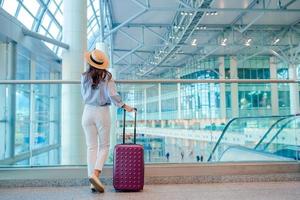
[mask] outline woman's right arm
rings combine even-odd
[[[126,111],[130,112],[134,111],[134,108],[130,107],[132,106],[127,105],[124,103],[123,102],[120,96],[117,91],[115,82],[113,81],[115,80],[109,80],[108,83],[108,92],[109,96],[112,101],[117,107],[121,107],[125,109]]]

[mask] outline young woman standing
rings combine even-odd
[[[85,104],[82,119],[82,127],[83,127],[86,139],[87,152],[88,175],[92,191],[104,192],[104,187],[99,178],[104,164],[108,156],[110,141],[109,143],[110,135],[110,128],[111,124],[109,107],[113,102],[117,107],[121,107],[130,112],[134,111],[133,108],[123,103],[120,96],[117,92],[115,83],[110,72],[108,71],[109,63],[107,56],[101,50],[94,50],[85,54],[86,61],[89,66],[88,70],[81,75],[81,93]]]

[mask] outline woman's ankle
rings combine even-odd
[[[95,168],[94,173],[94,174],[96,177],[100,177],[101,171],[100,170],[96,170]]]

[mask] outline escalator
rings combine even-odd
[[[300,114],[294,115],[275,116],[253,117],[244,117],[234,118],[228,122],[218,140],[212,150],[207,162],[224,161],[289,161],[300,160]]]

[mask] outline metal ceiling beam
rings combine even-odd
[[[62,29],[62,25],[60,24],[52,13],[52,12],[49,11],[47,14],[51,17],[49,18],[53,18],[51,19],[57,24],[61,31]],[[47,4],[42,0],[38,0],[40,4],[46,8],[48,10],[49,10],[48,5],[49,4]],[[18,0],[19,2],[20,3],[24,3],[22,2],[21,2]],[[26,8],[25,5],[24,8]]]
[[[287,9],[287,7],[288,7],[292,4],[298,0],[291,0],[291,1],[285,4],[282,8],[283,9]]]
[[[134,52],[138,49],[142,47],[142,46],[140,43],[138,46],[133,49],[129,52],[128,52],[123,55],[116,61],[115,60],[114,64],[120,63],[119,62]]]
[[[131,65],[130,64],[127,60],[123,59],[122,61],[124,61],[127,65]],[[116,55],[116,52],[112,53],[119,58],[121,58],[121,55],[120,57],[117,53]]]
[[[159,67],[166,68],[179,68],[179,66],[164,65],[163,65]],[[135,67],[139,67],[142,65],[140,64],[130,64],[130,66]],[[114,64],[117,66],[125,66],[128,64]]]
[[[166,24],[152,23],[129,23],[124,26],[125,27],[139,27],[139,28],[144,26],[145,27],[153,27],[164,28],[171,27],[171,25],[170,24]],[[120,25],[122,23],[113,23],[113,28],[114,28]]]
[[[144,4],[137,0],[130,0],[132,1],[141,7],[145,9],[149,8],[148,7],[148,6]]]
[[[300,9],[281,9],[263,8],[254,8],[250,9],[236,8],[186,8],[168,7],[151,7],[147,10],[152,11],[159,11],[163,12],[167,11],[188,12],[245,12],[258,13],[262,12],[269,13],[276,13],[278,12],[282,13],[286,12],[295,13],[299,13],[300,11]]]
[[[228,31],[228,29],[228,27],[224,27],[222,32],[214,36],[208,40],[207,44],[209,44],[213,41],[215,40],[227,31]],[[230,23],[230,27],[233,27],[235,23],[236,24],[241,18],[242,20],[242,17],[246,15],[246,12],[245,11],[240,14]],[[256,0],[252,0],[250,4],[249,4],[245,10],[247,9],[250,10],[248,9],[253,9],[253,8],[257,3],[257,1]],[[196,52],[197,51],[199,51],[205,48],[204,47],[203,45],[201,48],[197,48]],[[210,56],[210,54],[207,54],[206,57]],[[189,61],[185,61],[186,64]],[[209,53],[214,52],[216,51],[212,51]],[[231,29],[229,29],[229,30],[233,30]]]
[[[155,67],[154,67],[145,73],[144,72],[143,76],[147,75],[153,71],[157,66],[162,64],[164,62],[174,53],[179,49],[179,46],[177,44],[180,44],[186,42],[189,38],[193,32],[195,28],[200,22],[204,15],[204,12],[200,12],[196,11],[197,12],[194,12],[183,30],[179,35],[177,35],[179,38],[176,42],[176,45],[172,45],[168,48],[166,53],[162,54],[162,57],[155,61],[156,63]],[[205,8],[209,7],[211,3],[214,0],[207,0],[204,5],[204,1],[202,1],[201,5],[198,6],[201,6],[203,8],[205,5]],[[181,20],[182,21],[185,17],[186,16],[182,16],[180,12],[178,10],[176,13],[176,16],[180,16]],[[163,50],[164,50],[167,48],[165,47]],[[179,9],[181,8],[180,6]]]
[[[148,10],[146,9],[143,10],[137,13],[122,23],[118,26],[112,29],[112,31],[111,29],[109,33],[104,36],[104,38],[108,38],[107,37],[115,32],[124,26],[128,23],[132,21],[137,18],[143,14]]]
[[[22,31],[24,35],[24,36],[28,36],[33,38],[41,40],[52,44],[66,49],[68,49],[71,47],[68,44],[61,42],[51,38],[49,38],[43,35],[39,34],[35,32],[30,31],[24,28],[23,27]]]
[[[199,54],[191,53],[176,52],[175,54],[181,55],[194,56]],[[153,54],[156,52],[152,51],[142,50],[138,50],[134,52],[141,53]],[[114,49],[114,51],[127,52],[132,51],[129,49]]]
[[[92,8],[96,21],[99,29],[100,31],[101,26],[98,18],[93,4],[92,0],[88,0],[90,1],[90,4]]]
[[[141,43],[143,42],[139,41],[126,32],[122,30],[119,30],[120,34],[121,33],[130,39],[138,43],[139,44],[143,44]]]
[[[146,62],[145,58],[144,58],[137,54],[136,50],[133,54],[134,55],[138,58],[143,62]]]
[[[170,24],[149,23],[129,23],[124,26],[124,27],[133,28],[149,27],[152,28],[169,28],[173,26]],[[233,27],[235,26],[231,24],[209,24],[201,23],[200,26],[204,26],[207,28],[204,30],[198,30],[201,31],[206,31],[210,29],[220,29]],[[250,31],[252,27],[252,29],[260,29],[264,28],[275,29],[280,29],[280,28],[289,26],[290,25],[282,24],[271,25],[269,24],[260,24],[258,25],[252,25],[250,29],[249,27]],[[120,25],[122,23],[113,23],[113,28],[114,28]]]
[[[36,31],[34,32],[38,32],[40,26],[42,21],[42,19],[48,8],[48,6],[50,2],[50,0],[46,3],[44,4],[43,5],[39,15],[40,17],[36,23],[35,26],[34,30]]]
[[[100,36],[99,34],[100,40],[100,42],[104,42],[104,16],[105,5],[103,0],[99,0],[99,7],[100,17],[100,21],[99,21],[97,16],[96,18],[97,22],[99,26]],[[96,15],[95,9],[93,7],[94,14]]]
[[[182,1],[184,0],[179,0],[179,3],[183,5],[184,7],[189,8],[193,8],[185,2]]]
[[[151,29],[152,28],[146,27],[144,27],[159,38],[164,41],[167,46],[169,43],[169,41],[167,40],[162,36],[156,32]]]

